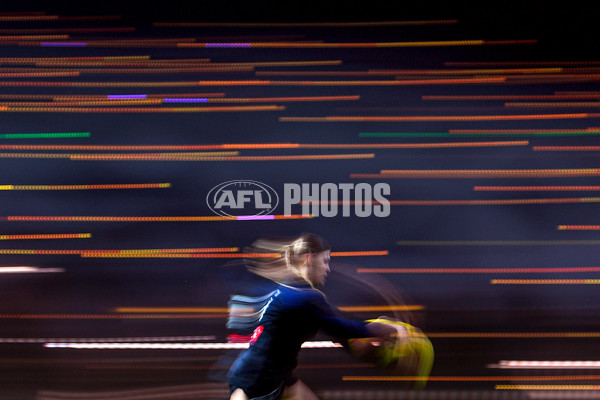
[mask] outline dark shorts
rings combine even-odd
[[[293,385],[298,379],[293,375],[291,374],[286,377],[284,381],[280,383],[278,387],[273,390],[272,389],[256,390],[252,392],[244,390],[244,393],[252,400],[275,400],[280,399],[286,387]],[[230,393],[233,393],[238,387],[230,385]]]

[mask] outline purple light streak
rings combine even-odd
[[[239,220],[271,220],[275,219],[275,216],[273,215],[256,215],[252,216],[237,216],[236,219]]]

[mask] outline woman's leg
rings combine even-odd
[[[243,390],[238,388],[231,394],[230,400],[250,400],[248,396],[245,394]]]
[[[283,393],[282,400],[319,400],[312,390],[307,386],[300,380],[299,380],[292,385],[285,388]]]

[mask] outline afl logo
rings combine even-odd
[[[212,188],[209,192],[206,198],[207,205],[216,214],[224,216],[253,216],[270,214],[277,207],[279,200],[277,193],[269,186],[263,183],[250,180],[235,180],[222,183]]]

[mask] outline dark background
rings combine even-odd
[[[425,149],[390,149],[240,150],[240,155],[275,155],[376,153],[373,159],[298,161],[72,161],[67,159],[1,158],[1,185],[83,185],[169,182],[169,189],[62,191],[0,191],[0,235],[91,232],[90,240],[0,240],[1,249],[136,249],[226,247],[243,248],[260,236],[317,232],[330,240],[334,251],[389,251],[384,257],[332,257],[332,274],[324,289],[332,303],[342,306],[359,305],[386,306],[390,295],[402,304],[423,306],[422,311],[395,313],[429,333],[437,354],[431,377],[448,378],[430,381],[418,398],[461,398],[465,396],[526,396],[520,392],[494,390],[496,384],[596,384],[595,370],[501,370],[487,367],[502,360],[597,360],[598,298],[597,285],[491,285],[491,279],[597,279],[597,273],[463,273],[357,274],[357,268],[572,268],[597,266],[597,244],[548,245],[548,241],[597,241],[596,231],[559,231],[557,225],[593,225],[598,223],[597,191],[561,192],[473,192],[477,185],[598,185],[598,177],[507,179],[366,179],[367,183],[390,183],[390,200],[465,200],[593,198],[582,203],[502,205],[392,206],[389,218],[336,217],[299,220],[187,222],[27,222],[6,220],[11,216],[210,216],[205,197],[212,187],[228,180],[255,180],[272,186],[281,196],[284,183],[359,183],[350,173],[374,174],[384,169],[556,169],[598,168],[597,152],[532,152],[533,145],[599,145],[597,135],[559,136],[364,137],[365,132],[441,133],[454,129],[584,129],[598,126],[597,118],[430,122],[281,122],[280,116],[481,115],[596,113],[597,107],[507,109],[501,101],[423,101],[424,95],[507,94],[551,94],[557,91],[599,91],[597,77],[574,82],[558,79],[536,83],[513,84],[373,86],[223,86],[160,88],[82,88],[0,87],[0,94],[119,94],[224,92],[228,98],[361,95],[359,102],[288,102],[284,111],[191,113],[0,113],[0,133],[91,132],[90,138],[1,140],[5,144],[164,145],[243,143],[426,143],[507,140],[529,140],[529,146]],[[1,57],[72,57],[150,55],[151,59],[210,58],[212,62],[343,60],[341,65],[320,67],[257,67],[255,71],[364,71],[370,69],[458,69],[447,62],[536,62],[539,67],[581,60],[590,69],[598,59],[595,28],[597,13],[588,3],[572,2],[555,8],[546,2],[447,2],[443,3],[367,2],[348,4],[328,2],[93,2],[57,2],[45,4],[23,2],[0,6],[2,12],[42,11],[64,15],[122,15],[117,21],[0,22],[0,28],[135,26],[135,33],[72,35],[82,40],[98,38],[197,37],[201,43],[224,37],[290,35],[327,42],[369,42],[538,39],[536,44],[400,48],[316,49],[204,49],[113,47],[53,48],[0,44]],[[209,371],[223,354],[222,350],[86,350],[44,348],[42,339],[64,339],[214,336],[213,342],[225,342],[225,316],[204,317],[201,313],[183,319],[179,313],[152,319],[147,312],[128,318],[114,311],[118,307],[179,308],[226,307],[231,280],[223,259],[149,258],[82,258],[77,255],[0,254],[0,266],[31,266],[64,269],[62,274],[0,274],[1,353],[0,398],[56,398],[57,393],[84,392],[86,396],[123,391],[112,398],[129,398],[135,390],[164,390],[163,398],[175,398],[182,384],[200,391],[216,379]],[[342,350],[306,350],[302,354],[298,374],[324,398],[382,391],[396,399],[406,395],[407,384],[397,382],[348,382],[342,376],[383,376],[389,374],[361,364]],[[0,78],[4,80],[74,81],[315,80],[358,80],[362,77],[263,77],[248,72],[208,74],[92,74],[74,78]],[[377,27],[251,27],[159,28],[153,22],[350,22],[424,20],[457,19],[457,24]],[[403,241],[546,241],[545,245],[406,245]],[[521,382],[519,377],[590,374],[589,379]],[[506,338],[506,333],[549,334],[546,338]],[[352,318],[363,319],[393,312],[351,313]],[[450,333],[499,334],[495,337],[443,336]],[[589,333],[590,337],[560,337],[564,332]],[[18,339],[38,340],[34,343],[13,343]]]

